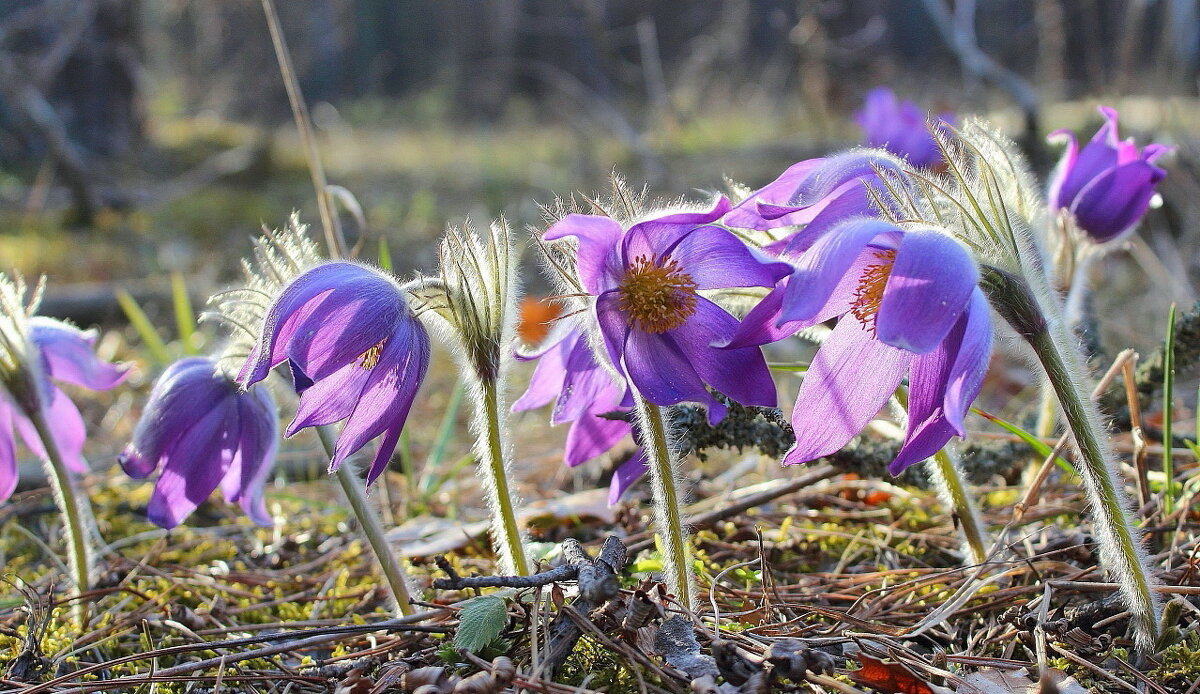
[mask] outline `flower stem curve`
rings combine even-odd
[[[1082,478],[1095,518],[1102,559],[1117,580],[1132,615],[1136,642],[1143,649],[1151,647],[1158,638],[1158,603],[1152,588],[1153,582],[1128,510],[1128,503],[1111,460],[1100,418],[1079,375],[1086,373],[1063,324],[1052,320],[1046,331],[1028,338],[1062,407],[1065,422],[1071,430],[1079,455],[1078,471]]]
[[[671,592],[676,595],[681,605],[690,608],[694,606],[694,597],[691,554],[686,531],[683,521],[675,471],[675,458],[668,444],[666,424],[661,408],[638,393],[635,398],[639,415],[642,443],[647,455],[652,483],[656,530],[663,544],[663,564],[668,586]]]
[[[387,541],[380,516],[367,499],[365,487],[354,466],[348,461],[337,469],[335,474],[365,537],[370,545],[391,592],[397,610],[403,616],[412,615],[414,611],[406,573]],[[336,436],[330,425],[316,427],[320,439],[328,455],[332,458]]]
[[[68,550],[68,563],[72,572],[72,578],[79,596],[90,590],[94,551],[88,535],[96,527],[90,505],[85,495],[77,488],[75,479],[65,463],[42,409],[39,405],[25,413],[34,427],[43,445],[46,455],[47,478],[51,483],[54,494],[63,518]],[[89,618],[88,602],[79,598],[73,604],[73,615],[80,629],[85,629]]]

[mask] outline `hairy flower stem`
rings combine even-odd
[[[41,407],[37,407],[25,413],[35,428],[46,452],[47,475],[63,518],[68,550],[68,560],[77,592],[80,596],[90,590],[94,551],[89,536],[95,525],[89,502],[76,486],[76,482],[72,474],[65,464]],[[88,602],[81,598],[73,601],[73,616],[79,629],[85,629],[89,618]]]
[[[482,394],[475,406],[476,416],[477,454],[484,463],[479,466],[484,476],[492,517],[493,544],[500,556],[502,572],[511,575],[527,576],[531,573],[520,530],[515,516],[513,500],[508,484],[508,472],[504,444],[501,435],[499,396],[496,379],[480,379]]]
[[[664,417],[660,408],[638,393],[636,400],[639,417],[642,443],[648,457],[652,483],[656,530],[663,546],[663,565],[669,589],[684,607],[690,608],[694,606],[694,596],[690,547],[683,522],[675,472],[675,459],[668,442]]]
[[[971,561],[975,564],[983,564],[987,558],[986,546],[983,527],[966,485],[960,468],[947,450],[943,448],[927,463],[928,471],[945,503],[951,507],[955,517]]]
[[[335,473],[361,529],[371,548],[390,588],[396,609],[403,617],[414,614],[411,595],[408,588],[407,575],[388,544],[379,514],[367,499],[365,486],[350,461],[339,467]],[[328,456],[332,457],[336,436],[331,427],[327,425],[315,427]]]
[[[1060,321],[1050,321],[1045,331],[1026,337],[1034,350],[1062,407],[1065,422],[1070,429],[1079,454],[1078,468],[1094,514],[1103,560],[1119,584],[1132,616],[1136,641],[1143,650],[1152,647],[1158,636],[1158,604],[1152,589],[1152,581],[1128,509],[1128,504],[1114,468],[1099,415],[1082,381],[1085,374],[1081,358],[1071,346],[1073,342],[1065,326]]]

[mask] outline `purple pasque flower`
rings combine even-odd
[[[751,194],[726,214],[721,223],[729,227],[759,230],[798,226],[803,228],[766,248],[773,253],[792,254],[801,252],[817,237],[839,222],[850,217],[870,214],[873,208],[867,187],[884,188],[879,176],[879,171],[900,173],[905,164],[885,150],[859,148],[838,153],[826,158],[802,161],[790,167],[775,180]]]
[[[275,461],[278,437],[277,407],[265,386],[254,386],[245,391],[210,357],[188,357],[171,364],[156,382],[130,443],[117,458],[125,472],[138,480],[160,469],[147,512],[151,522],[168,529],[177,526],[219,487],[227,501],[240,504],[246,514],[259,526],[273,524],[263,499],[263,488]]]
[[[1155,187],[1166,175],[1166,171],[1154,163],[1173,148],[1158,144],[1149,144],[1141,152],[1132,139],[1118,140],[1118,113],[1113,108],[1099,107],[1106,122],[1081,150],[1073,132],[1064,129],[1053,132],[1049,137],[1050,141],[1066,140],[1067,148],[1052,176],[1049,189],[1049,201],[1053,211],[1069,211],[1077,226],[1092,240],[1100,244],[1120,238],[1132,230],[1146,213],[1155,194]]]
[[[284,432],[289,437],[304,427],[321,426],[344,420],[329,467],[335,471],[348,456],[358,451],[370,440],[382,436],[367,477],[370,484],[383,472],[393,453],[417,391],[427,371],[430,355],[430,341],[426,330],[410,308],[403,289],[383,273],[348,262],[328,262],[304,272],[285,287],[266,314],[259,340],[236,379],[246,387],[265,379],[272,368],[287,360],[298,383],[305,383],[295,417]]]
[[[982,385],[991,351],[991,329],[988,303],[978,286],[979,272],[966,249],[944,233],[930,229],[903,230],[879,219],[859,218],[843,221],[793,262],[796,271],[752,310],[728,346],[737,348],[779,340],[802,328],[841,318],[815,356],[804,377],[792,417],[797,442],[784,458],[784,464],[802,463],[836,452],[852,439],[886,403],[907,375],[909,382],[909,417],[904,445],[888,468],[894,475],[939,451],[953,435],[965,436],[964,417]]]
[[[0,389],[0,502],[7,500],[16,489],[18,472],[13,433],[14,426],[27,447],[37,457],[45,459],[47,455],[42,441],[24,408],[35,405],[44,408],[44,416],[63,461],[70,470],[82,474],[88,470],[82,454],[85,438],[85,424],[78,409],[70,399],[53,381],[59,381],[94,390],[108,390],[122,382],[128,373],[126,369],[100,359],[93,353],[96,334],[47,317],[34,316],[27,319],[29,342],[40,362],[39,395],[33,403],[18,402],[9,392]]]
[[[595,299],[589,307],[601,333],[606,355],[644,398],[662,407],[690,400],[708,405],[710,420],[719,421],[727,409],[706,390],[706,383],[738,402],[749,405],[774,406],[775,388],[763,357],[757,347],[725,351],[711,347],[712,342],[732,337],[738,327],[737,318],[698,292],[736,287],[770,286],[791,270],[786,264],[763,259],[730,232],[714,224],[732,208],[724,196],[709,211],[673,213],[635,223],[627,230],[608,216],[570,214],[551,227],[543,237],[549,241],[570,237],[577,238],[576,268],[581,288]]]
[[[866,95],[863,108],[855,114],[855,119],[864,132],[866,144],[883,148],[907,160],[912,165],[918,167],[937,167],[943,163],[943,157],[929,129],[925,112],[909,100],[900,100],[890,88],[881,86],[870,90]],[[938,120],[952,122],[952,114],[940,114]]]
[[[610,419],[602,416],[617,411],[630,412],[632,404],[628,386],[617,381],[612,374],[598,363],[581,327],[561,322],[536,350],[516,355],[521,360],[538,359],[528,390],[511,406],[514,412],[539,408],[554,401],[551,419],[553,425],[570,422],[564,453],[564,462],[572,468],[608,452],[633,433],[632,425],[627,421]],[[615,504],[627,489],[647,471],[647,460],[640,446],[635,453],[617,468],[610,483],[609,504]]]

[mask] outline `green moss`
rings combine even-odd
[[[1148,674],[1150,680],[1162,686],[1169,691],[1184,691],[1200,678],[1200,633],[1192,631],[1182,641],[1167,648],[1156,657],[1161,664]]]

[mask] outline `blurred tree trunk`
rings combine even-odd
[[[113,159],[124,159],[141,145],[144,133],[140,83],[139,0],[99,0],[93,21],[83,34],[50,87],[50,101],[63,113],[71,138],[90,154]]]
[[[32,164],[48,156],[70,191],[78,222],[88,224],[99,207],[121,204],[124,200],[100,198],[97,192],[101,169],[111,172],[115,165],[138,151],[143,138],[138,15],[138,0],[80,0],[72,3],[61,0],[31,0],[11,5],[0,17],[0,91],[5,105],[15,113],[14,127],[21,131],[25,145],[24,157]]]

